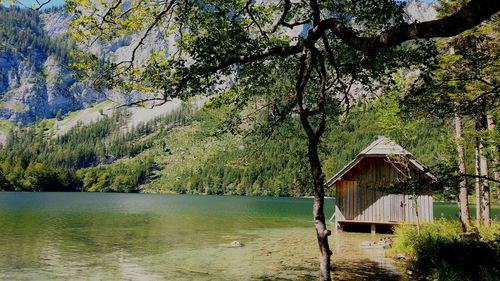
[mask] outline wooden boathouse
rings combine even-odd
[[[381,136],[364,150],[352,161],[325,183],[327,187],[335,187],[336,193],[334,220],[336,226],[342,228],[354,225],[370,225],[373,233],[377,225],[390,226],[398,224],[404,221],[413,224],[420,222],[431,222],[433,218],[433,203],[430,191],[418,194],[415,198],[413,192],[409,194],[402,193],[398,194],[384,192],[382,186],[389,186],[399,182],[403,184],[409,178],[419,176],[434,178],[431,174],[425,172],[425,167],[419,162],[407,151],[393,141],[385,137]]]

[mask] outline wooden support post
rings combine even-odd
[[[374,235],[376,234],[376,224],[371,224],[371,234]]]

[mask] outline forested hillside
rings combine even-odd
[[[67,63],[70,58],[70,52],[76,48],[74,41],[68,40],[68,35],[62,35],[50,37],[46,33],[43,28],[43,22],[40,16],[40,13],[31,9],[14,8],[4,8],[0,5],[0,39],[2,42],[1,47],[3,52],[10,52],[19,54],[24,57],[36,60],[36,56],[42,54],[55,57],[60,63]]]
[[[236,138],[226,135],[215,137],[211,135],[218,119],[216,114],[208,109],[196,113],[194,122],[187,128],[179,128],[166,138],[171,150],[178,152],[160,158],[165,165],[157,174],[159,178],[143,186],[147,190],[165,192],[172,191],[184,193],[231,194],[248,195],[298,196],[311,194],[311,184],[308,177],[307,157],[304,144],[305,136],[296,133],[299,125],[297,119],[293,119],[282,127],[269,139],[262,135],[252,136],[245,138]],[[327,178],[334,174],[350,161],[383,131],[376,121],[376,110],[369,105],[360,105],[355,109],[347,120],[341,124],[330,128],[322,146],[322,155]],[[428,124],[415,130],[415,139],[407,144],[407,148],[423,161],[431,166],[437,162],[439,155],[439,143],[443,138],[442,124]]]
[[[50,130],[53,126],[55,120],[43,120],[28,126],[15,128],[10,131],[5,144],[0,153],[1,164],[0,169],[3,181],[1,185],[3,190],[66,191],[82,190],[82,179],[76,173],[79,169],[109,164],[124,158],[132,158],[151,147],[152,139],[147,137],[156,129],[176,125],[183,125],[185,116],[181,109],[163,118],[158,118],[130,129],[127,125],[128,114],[125,110],[117,111],[110,116],[106,116],[99,121],[89,125],[77,125],[61,136],[57,135],[57,131]],[[146,167],[136,173],[142,175],[135,177],[132,188],[121,186],[114,191],[132,191],[147,178],[145,170],[151,170],[152,162]],[[126,175],[132,175],[129,170]]]
[[[54,135],[48,128],[52,127],[51,120],[44,120],[12,131],[0,153],[0,187],[4,190],[65,191],[138,192],[253,195],[286,196],[303,196],[312,194],[309,180],[304,136],[298,133],[298,120],[293,118],[272,134],[256,134],[241,136],[219,132],[220,122],[223,118],[221,110],[208,108],[198,110],[185,106],[166,116],[141,125],[131,130],[124,129],[128,116],[126,111],[120,111],[93,124],[75,127],[63,136]],[[377,109],[366,101],[356,106],[344,123],[329,128],[321,149],[326,176],[331,176],[351,160],[384,130],[378,121]],[[437,163],[444,151],[440,150],[447,139],[446,128],[447,124],[439,121],[426,121],[412,131],[414,138],[402,144],[424,163],[431,166]]]

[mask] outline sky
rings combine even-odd
[[[45,7],[50,8],[48,7],[61,6],[64,4],[64,0],[50,0],[52,1],[48,4],[43,7]],[[18,1],[20,2],[24,5],[30,7],[34,3],[36,3],[36,1],[32,0],[22,0]],[[39,0],[39,2],[43,3],[47,1],[45,0]]]
[[[45,6],[43,6],[47,8],[57,6],[55,7],[64,5],[64,0],[51,0],[51,2]],[[24,3],[22,4],[29,7],[34,3],[36,3],[36,1],[32,0],[20,0],[18,1]],[[423,0],[423,2],[427,2],[428,3],[433,2],[433,0]],[[47,0],[38,0],[43,3],[43,2]]]
[[[51,3],[46,5],[45,7],[49,7],[60,6],[64,4],[64,0],[51,0]],[[23,4],[29,7],[30,6],[34,3],[36,3],[36,1],[32,0],[20,0]],[[428,3],[433,2],[433,0],[423,0],[423,2],[427,2]],[[45,1],[47,0],[38,0],[41,2]]]

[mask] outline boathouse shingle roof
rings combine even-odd
[[[416,168],[421,171],[425,171],[425,166],[416,160],[414,159],[413,155],[398,144],[388,138],[384,136],[379,136],[378,139],[373,142],[356,156],[357,157],[348,164],[335,175],[324,184],[328,187],[330,187],[336,183],[344,175],[366,157],[386,157],[392,155],[403,156],[408,159],[411,164]],[[432,178],[435,178],[431,173],[425,173]]]

